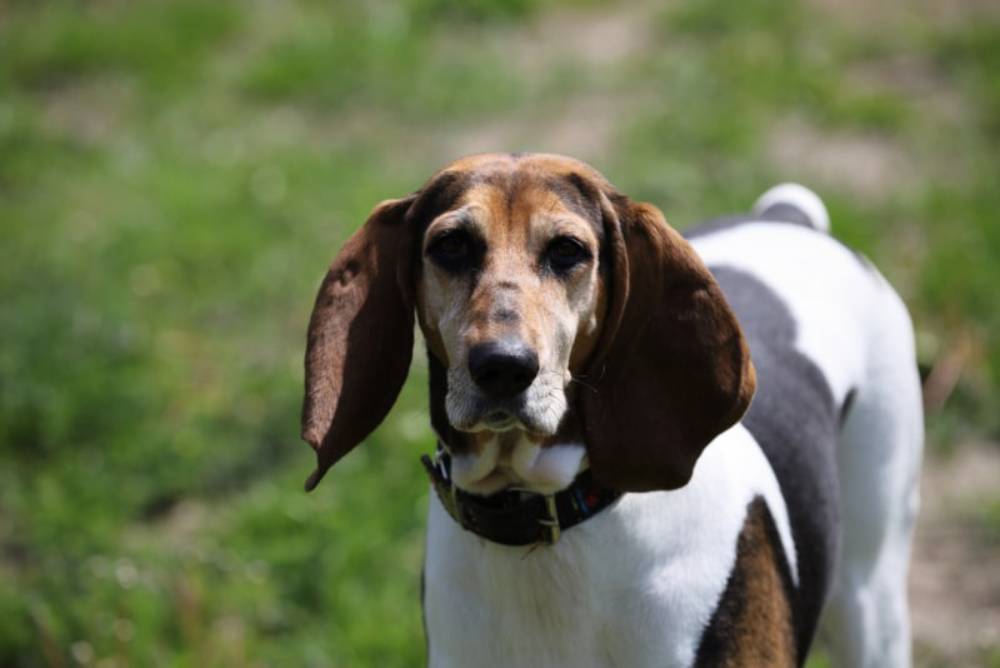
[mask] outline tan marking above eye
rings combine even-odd
[[[546,243],[560,236],[567,236],[574,237],[583,242],[592,250],[597,247],[598,241],[591,223],[572,212],[566,210],[563,202],[559,201],[552,205],[555,209],[549,208],[541,211],[534,216],[531,224],[533,236],[539,241]]]
[[[475,216],[467,208],[449,211],[437,217],[427,228],[424,233],[423,244],[423,249],[425,253],[427,248],[434,240],[450,231],[463,229],[472,232],[478,232],[478,227]]]

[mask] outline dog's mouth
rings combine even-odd
[[[488,430],[501,433],[517,429],[527,429],[526,421],[523,415],[517,415],[508,410],[500,409],[487,413],[480,422]]]
[[[551,387],[537,383],[516,397],[500,399],[487,397],[476,391],[449,391],[446,404],[449,421],[454,429],[471,433],[488,431],[502,434],[513,431],[527,432],[539,440],[555,435],[566,409],[566,400],[561,387]]]
[[[534,416],[524,401],[517,405],[507,405],[502,407],[490,406],[477,406],[477,409],[460,422],[453,422],[452,426],[461,431],[473,433],[487,431],[503,434],[514,431],[527,432],[538,437],[551,436],[554,432],[549,425],[544,424]]]

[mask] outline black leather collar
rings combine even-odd
[[[508,490],[485,497],[467,493],[459,489],[450,480],[450,457],[440,447],[435,457],[422,456],[421,461],[442,504],[451,517],[465,529],[495,543],[511,546],[522,546],[538,544],[553,544],[559,539],[561,532],[574,526],[599,513],[621,497],[621,492],[606,489],[594,481],[589,470],[582,472],[568,488],[549,496],[532,492]]]

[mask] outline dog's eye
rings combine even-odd
[[[554,239],[546,249],[545,258],[549,266],[557,272],[564,272],[589,259],[592,255],[583,243],[572,237],[565,236]]]
[[[473,242],[466,233],[459,231],[453,231],[441,235],[432,241],[428,247],[427,254],[432,260],[445,269],[453,271],[461,270],[468,262],[472,253]]]
[[[468,252],[468,241],[461,235],[453,234],[446,236],[442,239],[434,244],[434,250],[437,255],[448,258],[455,258],[463,256]]]

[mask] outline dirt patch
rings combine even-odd
[[[588,95],[571,99],[545,111],[533,109],[530,114],[523,114],[469,127],[459,130],[451,130],[443,139],[444,152],[450,159],[457,156],[490,151],[533,151],[568,154],[588,162],[601,163],[611,153],[619,126],[621,100],[607,96],[592,96]]]
[[[902,149],[887,138],[879,135],[843,132],[825,132],[798,119],[790,119],[777,124],[772,130],[766,144],[766,154],[778,172],[794,175],[799,179],[814,180],[819,184],[842,188],[862,197],[878,199],[914,181],[917,176]]]
[[[1000,531],[977,519],[976,510],[986,503],[996,503],[1000,494],[1000,444],[968,444],[947,459],[928,458],[922,478],[922,507],[914,546],[910,579],[910,590],[916,664],[924,666],[982,666],[986,652],[1000,650]]]
[[[888,91],[905,98],[914,104],[919,104],[922,116],[929,116],[937,123],[961,123],[968,110],[968,104],[956,85],[936,66],[926,56],[912,53],[898,53],[891,56],[870,60],[851,66],[846,73],[847,79],[854,89],[871,94]]]
[[[618,65],[633,56],[644,52],[653,42],[649,9],[644,4],[628,6],[615,6],[607,10],[592,10],[566,9],[544,13],[538,20],[504,34],[502,38],[509,53],[516,54],[515,61],[523,70],[532,70],[555,63],[568,62],[592,69]]]
[[[866,0],[810,0],[809,4],[826,16],[853,28],[867,32],[899,27],[900,23],[911,23],[931,20],[939,26],[947,26],[970,21],[1000,18],[1000,4],[993,0],[884,0],[873,3]]]
[[[479,152],[517,150],[563,153],[594,163],[602,163],[612,150],[623,119],[622,110],[641,107],[640,101],[631,98],[643,92],[626,95],[615,89],[615,73],[631,59],[642,56],[655,43],[651,13],[656,7],[641,3],[629,6],[616,6],[609,10],[562,9],[544,13],[531,23],[502,32],[495,46],[513,55],[513,61],[528,84],[549,81],[565,66],[587,78],[586,92],[563,99],[551,105],[542,104],[502,118],[463,128],[450,128],[438,143],[446,159]]]
[[[41,116],[42,125],[52,134],[67,137],[86,145],[97,145],[106,143],[122,131],[123,124],[134,98],[133,86],[126,78],[102,77],[94,79],[81,79],[50,89],[44,93]]]

